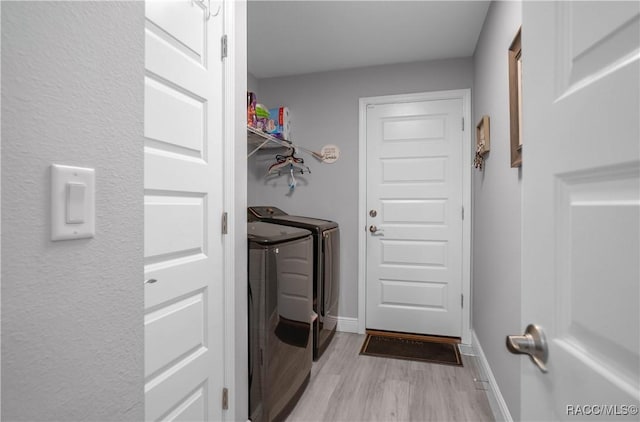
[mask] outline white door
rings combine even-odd
[[[462,100],[458,98],[400,103],[368,105],[366,112],[367,194],[366,291],[366,328],[373,329],[460,337],[462,328],[461,296],[462,288],[462,205],[463,171]]]
[[[522,420],[603,420],[607,413],[624,415],[640,403],[639,237],[640,233],[640,136],[639,127],[640,105],[640,7],[638,2],[524,2],[522,31],[523,83],[523,272],[522,305],[523,329],[528,323],[539,324],[546,332],[549,352],[546,375],[539,370],[524,355],[522,361]],[[637,414],[626,417],[637,421]]]
[[[223,182],[222,161],[222,66],[220,51],[222,28],[222,13],[214,16],[219,2],[211,2],[212,14],[209,18],[208,3],[189,0],[148,1],[146,5],[145,44],[145,195],[145,416],[147,420],[209,421],[222,419],[223,358],[223,279],[221,223]]]

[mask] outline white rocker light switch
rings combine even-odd
[[[66,219],[66,224],[80,224],[85,222],[85,216],[86,184],[82,183],[66,183],[67,190]]]
[[[95,234],[95,169],[75,167],[53,164],[51,168],[51,219],[52,229],[51,240],[63,240],[85,238],[92,238]]]

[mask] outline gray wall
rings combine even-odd
[[[251,73],[247,73],[247,91],[253,92],[256,94],[260,93],[259,92],[259,82],[257,78],[253,75]]]
[[[142,420],[144,416],[143,387],[143,146],[144,2],[44,2],[2,2],[2,265],[2,420],[44,420],[75,421]],[[50,210],[49,167],[52,162],[96,168],[96,236],[92,239],[51,242],[50,237]]]
[[[264,177],[268,166],[273,161],[274,152],[259,153],[249,161],[248,190],[248,204],[253,205],[275,205],[292,214],[315,216],[337,221],[341,228],[341,288],[339,316],[356,318],[358,311],[357,259],[358,249],[358,99],[364,97],[454,89],[471,88],[473,80],[471,58],[372,67],[277,78],[260,79],[258,101],[270,107],[285,105],[291,109],[293,142],[313,150],[319,150],[324,144],[337,144],[341,150],[340,160],[333,164],[322,164],[307,154],[302,155],[311,168],[312,174],[298,177],[298,185],[292,194],[288,191],[286,175],[271,180]]]
[[[509,110],[507,51],[521,23],[521,2],[492,2],[474,56],[474,122],[478,122],[482,115],[490,115],[490,127],[491,149],[486,158],[484,171],[473,170],[473,272],[472,276],[473,306],[472,322],[474,330],[484,351],[503,396],[514,419],[518,419],[520,414],[520,359],[508,353],[504,341],[505,335],[522,333],[521,323],[521,174],[519,170],[510,167]]]

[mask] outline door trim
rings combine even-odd
[[[223,35],[227,35],[227,55],[223,64],[223,152],[224,156],[223,163],[223,211],[228,213],[228,234],[222,234],[224,275],[223,288],[224,299],[223,356],[224,367],[223,376],[223,386],[229,390],[228,410],[223,410],[222,415],[225,421],[248,420],[248,371],[246,363],[248,358],[247,322],[246,219],[246,177],[247,173],[245,111],[246,78],[236,76],[246,74],[246,38],[240,39],[246,32],[246,1],[230,0],[222,0]],[[211,405],[216,406],[221,404],[222,396],[216,402],[217,392]]]
[[[441,91],[371,97],[359,98],[359,156],[358,160],[359,168],[358,243],[358,332],[364,334],[366,327],[365,315],[366,309],[366,188],[367,163],[366,150],[366,114],[367,106],[394,103],[403,103],[417,101],[429,101],[451,99],[461,99],[463,106],[462,115],[464,119],[463,140],[463,187],[462,198],[465,211],[465,217],[463,221],[462,262],[462,293],[465,299],[462,311],[462,343],[470,345],[472,340],[471,331],[471,217],[471,128],[475,125],[471,124],[471,89],[466,89]]]

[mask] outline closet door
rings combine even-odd
[[[146,1],[145,42],[145,198],[145,416],[147,420],[222,420],[221,402],[223,379],[223,286],[222,243],[220,225],[222,210],[223,175],[222,168],[222,63],[220,57],[220,38],[222,34],[222,13],[218,13],[221,2],[175,1]]]

